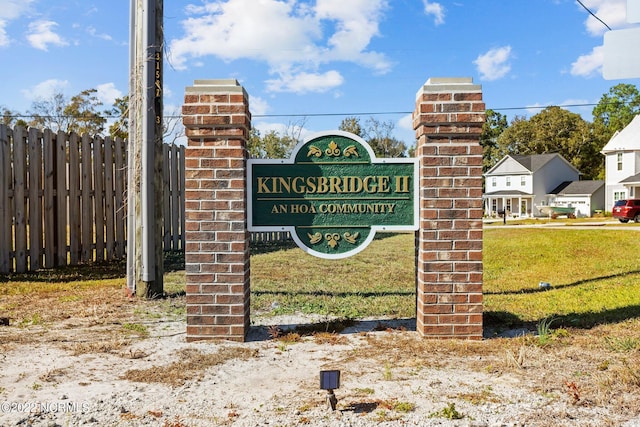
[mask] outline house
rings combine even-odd
[[[605,209],[605,181],[599,180],[583,180],[581,181],[567,181],[562,183],[549,193],[549,203],[556,206],[575,207],[575,216],[582,217],[590,217],[598,211],[603,212]]]
[[[525,155],[507,155],[488,171],[484,174],[485,178],[485,192],[484,197],[485,215],[494,216],[505,209],[507,214],[513,217],[531,217],[539,214],[536,207],[552,204],[558,196],[552,193],[560,184],[567,181],[571,182],[579,180],[580,172],[558,153],[551,154]]]
[[[605,202],[606,210],[610,211],[617,200],[629,198],[640,198],[640,115],[637,115],[625,128],[615,133],[601,151],[605,158]]]

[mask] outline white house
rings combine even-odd
[[[484,196],[485,215],[494,216],[505,209],[512,216],[534,216],[539,214],[535,206],[545,206],[555,201],[557,195],[551,192],[565,181],[579,181],[580,172],[558,153],[552,154],[524,155],[507,155],[485,174],[485,192]]]
[[[632,198],[640,198],[640,115],[638,115],[623,129],[615,133],[609,141],[600,152],[605,156],[605,198],[606,210],[610,211],[616,201],[621,199]]]

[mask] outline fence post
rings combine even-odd
[[[187,341],[222,338],[243,341],[249,328],[249,234],[246,229],[247,217],[246,172],[246,144],[251,126],[247,92],[234,80],[197,80],[193,86],[186,89],[183,117],[188,143],[185,155],[185,198],[186,238],[185,261],[186,275]]]
[[[417,331],[424,337],[482,339],[482,150],[479,141],[485,119],[485,106],[482,100],[481,86],[473,84],[471,78],[432,78],[417,92],[416,109],[413,114],[413,126],[416,131],[417,142],[416,155],[419,159],[420,179],[420,229],[416,234],[417,256],[416,260],[417,302]]]

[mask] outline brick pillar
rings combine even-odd
[[[485,106],[480,85],[474,85],[471,78],[430,78],[417,93],[416,108],[413,114],[413,124],[417,139],[416,156],[419,160],[420,178],[420,228],[416,235],[417,330],[424,337],[482,339],[482,150],[479,141],[485,117]]]
[[[234,80],[196,80],[194,86],[186,88],[185,100],[182,111],[188,144],[185,154],[185,207],[186,249],[185,253],[186,277],[187,341],[224,338],[243,342],[249,327],[249,236],[247,228],[246,147],[251,125],[247,92]]]

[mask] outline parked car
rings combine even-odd
[[[635,223],[640,222],[640,199],[623,199],[615,202],[614,206],[612,210],[612,216],[620,221],[620,222],[625,223],[629,222],[629,220],[633,220]]]

